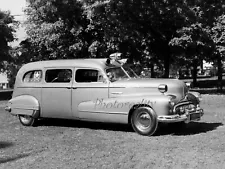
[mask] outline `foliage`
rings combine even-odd
[[[169,70],[169,66],[176,58],[178,48],[179,49],[184,49],[182,53],[189,50],[191,46],[193,47],[194,42],[197,38],[198,40],[195,45],[197,49],[200,45],[206,47],[209,40],[206,37],[205,33],[204,33],[198,37],[194,37],[199,31],[204,32],[204,30],[196,27],[201,24],[197,22],[204,19],[201,16],[201,11],[197,10],[198,6],[188,1],[176,0],[162,0],[158,1],[152,0],[116,0],[112,1],[96,1],[98,2],[89,1],[92,10],[91,15],[91,19],[94,26],[99,25],[105,30],[105,36],[107,40],[114,43],[118,50],[123,50],[132,58],[138,59],[140,62],[145,60],[158,62],[158,64],[164,62],[165,74],[168,77]],[[192,36],[192,44],[187,45],[189,42],[188,36]],[[187,38],[182,36],[187,33],[188,33]],[[170,50],[172,45],[172,49],[176,46],[176,50]],[[204,42],[201,41],[201,37],[203,37]],[[184,46],[189,46],[188,49]],[[195,35],[191,35],[193,32]],[[184,56],[189,58],[190,56]]]
[[[221,91],[222,89],[222,75],[224,67],[223,66],[222,61],[224,61],[225,59],[224,55],[225,53],[225,13],[217,17],[212,28],[210,32],[215,45],[215,49],[214,53],[215,59],[217,63],[218,75],[218,86]]]
[[[60,59],[84,57],[107,57],[110,53],[119,51],[129,58],[129,62],[138,62],[154,69],[154,65],[164,69],[165,78],[169,76],[170,65],[175,62],[181,65],[190,65],[194,62],[198,62],[204,60],[210,61],[214,59],[216,53],[222,49],[224,44],[219,44],[216,40],[218,34],[223,31],[220,17],[223,16],[225,4],[224,0],[210,1],[197,0],[199,1],[186,0],[96,0],[27,0],[29,5],[26,12],[28,19],[26,25],[27,33],[28,37],[26,41],[26,45],[22,45],[20,50],[22,54],[19,56],[24,62],[49,59]]]
[[[175,52],[178,64],[178,65],[182,66],[184,65],[189,67],[191,66],[193,70],[193,81],[196,85],[197,77],[197,67],[201,64],[203,60],[210,61],[214,61],[217,54],[215,56],[217,46],[212,35],[212,29],[213,25],[217,22],[217,17],[223,13],[224,9],[224,2],[220,0],[216,1],[205,1],[201,0],[199,1],[195,1],[189,2],[189,7],[195,15],[195,21],[185,26],[181,29],[177,31],[177,36],[173,38],[170,42],[170,44]]]
[[[187,27],[183,27],[183,28],[177,31],[177,37],[173,38],[170,42],[170,46],[171,45],[178,60],[180,66],[185,65],[187,65],[187,63],[192,63],[192,61],[197,59],[201,61],[204,59],[205,60],[210,60],[209,56],[211,56],[211,54],[214,48],[214,45],[212,40],[205,29],[203,28],[201,24],[191,24],[191,25]]]
[[[216,22],[214,22],[214,24],[213,29],[212,27],[210,34],[211,32],[211,36],[216,46],[215,54],[217,54],[221,56],[224,56],[225,52],[225,14],[222,15],[216,18]],[[225,59],[224,57],[223,59]]]
[[[28,8],[25,10],[28,16],[28,20],[26,24],[27,32],[28,37],[33,49],[34,56],[34,60],[37,60],[66,58],[85,57],[87,53],[88,43],[89,38],[86,29],[88,24],[88,20],[86,16],[81,2],[76,0],[37,0],[30,0]]]
[[[224,2],[220,1],[212,1],[208,2],[201,0],[199,1],[193,1],[189,3],[189,7],[193,12],[195,15],[195,22],[193,22],[187,25],[188,26],[184,26],[179,30],[177,32],[177,36],[173,38],[170,42],[170,45],[173,46],[175,53],[179,55],[179,53],[185,55],[186,57],[179,58],[184,60],[185,62],[193,60],[196,56],[199,58],[209,61],[213,60],[213,55],[215,44],[211,35],[211,29],[216,21],[217,16],[223,11],[224,11],[224,5],[223,7]]]
[[[14,19],[13,16],[11,16],[9,12],[1,11],[0,12],[0,70],[3,71],[4,69],[4,61],[9,61],[11,59],[10,56],[9,51],[10,49],[9,42],[11,42],[15,39],[14,35],[15,29],[17,25],[17,23]]]
[[[11,48],[9,52],[11,60],[9,61],[5,61],[4,64],[4,69],[8,71],[6,71],[9,82],[10,89],[11,88],[13,88],[16,76],[16,75],[18,71],[21,67],[23,65],[29,62],[35,61],[34,59],[36,58],[30,56],[34,56],[33,50],[32,49],[32,45],[29,40],[30,39],[26,39],[26,40],[20,42],[19,46],[18,46]]]

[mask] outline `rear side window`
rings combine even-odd
[[[75,80],[75,81],[81,83],[94,82],[98,82],[102,81],[103,76],[100,74],[98,70],[88,69],[79,69],[76,71]]]
[[[71,81],[72,75],[72,70],[70,69],[50,69],[46,71],[45,81],[48,83],[69,83]]]
[[[41,81],[42,77],[42,71],[40,70],[32,70],[34,71],[30,71],[25,74],[23,78],[23,81],[27,83],[37,83]]]

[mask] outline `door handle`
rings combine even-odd
[[[122,94],[122,92],[111,92],[111,94]]]
[[[75,87],[65,87],[68,89],[78,89]]]

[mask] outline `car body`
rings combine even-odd
[[[31,126],[35,124],[39,118],[54,118],[73,119],[93,121],[113,123],[120,123],[131,124],[136,132],[142,135],[150,135],[154,134],[158,127],[158,122],[167,123],[186,123],[199,120],[203,114],[203,110],[200,107],[200,101],[201,97],[199,93],[195,92],[189,92],[188,88],[184,82],[174,79],[139,78],[130,68],[123,65],[116,59],[84,59],[62,60],[41,61],[29,63],[21,67],[17,74],[12,98],[8,103],[5,109],[13,115],[18,116],[21,123],[26,126]]]

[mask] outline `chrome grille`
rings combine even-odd
[[[175,104],[174,110],[175,114],[177,114],[181,115],[186,113],[186,111],[194,111],[196,108],[197,107],[193,104],[189,102],[183,102],[185,103],[180,103],[176,105]]]

